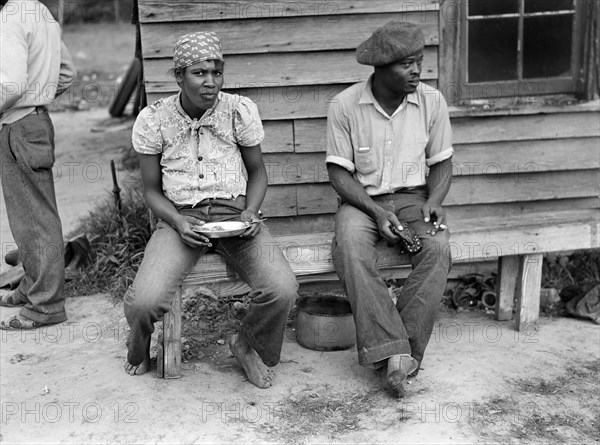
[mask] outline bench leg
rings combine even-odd
[[[543,254],[534,254],[505,256],[499,258],[498,278],[499,282],[495,316],[497,320],[508,320],[512,319],[513,302],[516,295],[516,327],[517,331],[526,328],[526,324],[536,321],[539,315]]]
[[[527,324],[536,321],[539,316],[542,272],[543,256],[540,252],[533,254],[529,254],[521,256],[521,264],[517,287],[517,307],[516,330],[520,331],[527,328]]]
[[[181,377],[181,330],[182,326],[181,321],[182,293],[181,288],[179,288],[172,304],[171,310],[164,314],[162,339],[159,338],[157,365],[158,377],[168,379],[175,379]]]
[[[501,321],[511,319],[515,297],[520,264],[519,257],[515,255],[503,256],[498,259],[498,284],[497,297],[495,311],[495,319]]]

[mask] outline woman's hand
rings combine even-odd
[[[212,245],[207,237],[193,230],[192,227],[203,225],[205,222],[195,217],[186,215],[180,215],[175,222],[175,228],[178,232],[184,243],[191,247],[211,247]]]
[[[245,238],[249,238],[253,237],[258,234],[261,229],[262,225],[261,219],[257,214],[250,210],[244,210],[240,216],[241,221],[246,223],[250,225],[249,226],[244,233],[240,236]]]

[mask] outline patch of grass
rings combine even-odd
[[[509,391],[504,395],[495,396],[481,403],[476,403],[474,409],[474,426],[478,427],[477,431],[487,440],[492,439],[505,443],[507,436],[516,439],[522,443],[596,443],[600,441],[600,401],[596,396],[598,389],[598,372],[600,368],[600,360],[592,360],[576,363],[568,368],[564,374],[551,379],[531,378],[513,380],[514,391]],[[575,411],[572,407],[579,407]]]
[[[97,293],[109,293],[114,299],[122,299],[125,292],[133,280],[141,262],[144,250],[151,234],[148,210],[141,192],[141,184],[133,183],[130,187],[122,191],[122,212],[120,216],[113,200],[109,199],[101,203],[84,219],[80,223],[74,233],[86,233],[93,251],[93,262],[84,270],[79,278],[67,283],[66,291],[68,296],[86,295]]]
[[[273,422],[266,423],[259,425],[260,431],[269,437],[276,437],[278,442],[290,444],[307,443],[311,438],[330,439],[358,429],[362,416],[368,415],[378,402],[375,396],[369,393],[349,393],[343,394],[332,392],[328,386],[310,386],[282,401],[275,413]]]
[[[600,250],[586,250],[584,251],[577,251],[567,256],[565,255],[561,256],[554,254],[547,254],[544,258],[542,273],[542,287],[554,287],[560,291],[569,285],[577,285],[584,286],[590,283],[596,282],[600,282]]]

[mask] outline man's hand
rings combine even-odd
[[[445,212],[441,204],[433,203],[428,201],[424,204],[422,208],[422,212],[424,217],[424,222],[429,223],[427,222],[433,221],[433,229],[426,231],[433,236],[439,231],[443,231],[447,229],[445,222]]]
[[[193,226],[202,226],[205,222],[195,217],[186,215],[179,215],[175,223],[175,228],[178,232],[184,243],[191,247],[202,247],[206,246],[208,247],[212,246],[209,239],[203,235],[192,230]]]
[[[240,236],[245,238],[249,238],[253,237],[258,234],[261,229],[262,225],[261,219],[255,212],[246,209],[241,213],[240,218],[242,222],[249,224],[248,229]]]
[[[400,231],[404,229],[397,217],[393,212],[384,210],[382,210],[376,217],[376,221],[380,235],[389,242],[387,244],[393,245],[397,243],[400,237],[391,230],[392,226]]]

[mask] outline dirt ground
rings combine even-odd
[[[67,300],[68,323],[24,333],[0,332],[0,442],[5,443],[444,443],[600,443],[600,327],[590,322],[566,318],[541,318],[538,323],[516,333],[510,322],[497,322],[484,312],[441,312],[419,375],[410,381],[405,400],[392,400],[382,393],[375,372],[358,367],[355,348],[337,352],[314,352],[297,344],[293,327],[288,328],[275,386],[264,391],[250,385],[220,339],[204,348],[205,353],[184,363],[184,376],[177,380],[158,380],[154,371],[142,377],[130,377],[123,372],[127,328],[121,303],[114,305],[105,294],[75,297]],[[129,130],[93,132],[108,116],[105,109],[95,108],[87,111],[52,113],[57,135],[57,197],[65,234],[100,200],[111,196],[112,185],[109,164],[128,143]],[[14,248],[2,202],[0,235],[4,254]],[[0,308],[0,317],[5,318],[17,310]],[[128,179],[121,173],[120,183]]]

